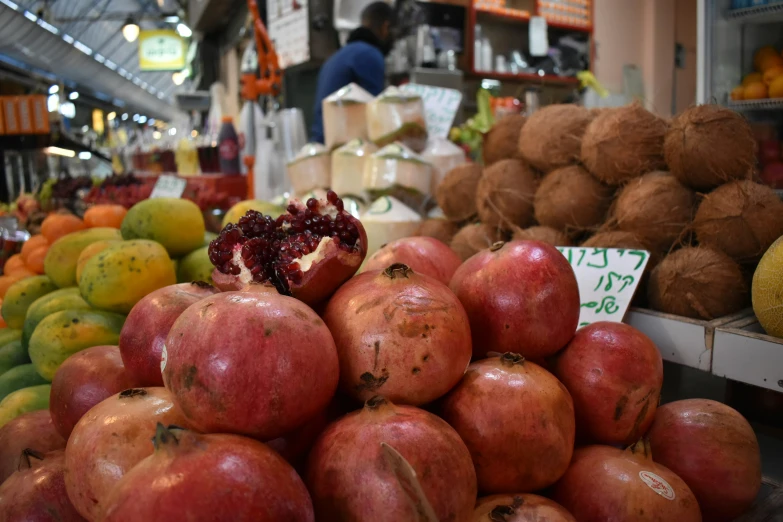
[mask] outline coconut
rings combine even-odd
[[[656,251],[667,252],[677,240],[682,238],[684,232],[692,221],[695,203],[695,194],[683,185],[673,176],[666,172],[656,171],[633,180],[626,185],[619,194],[616,200],[611,221],[618,230],[632,233]]]
[[[482,250],[501,240],[502,236],[500,232],[497,228],[484,224],[469,224],[458,231],[451,242],[450,246],[463,261]]]
[[[604,221],[611,202],[613,189],[599,182],[582,167],[572,165],[555,170],[545,175],[535,195],[534,204],[535,219],[541,224],[571,234],[590,229],[599,225]]]
[[[483,145],[483,155],[484,163],[488,166],[501,160],[514,158],[518,157],[518,144],[521,130],[525,124],[526,119],[523,115],[517,114],[511,114],[497,121],[488,133],[484,136]]]
[[[663,154],[663,142],[667,127],[666,121],[646,110],[638,102],[630,105],[600,112],[589,124],[582,139],[581,158],[585,166],[597,179],[611,185],[618,185],[651,171],[666,169]]]
[[[498,162],[484,170],[476,191],[476,206],[481,222],[491,226],[495,226],[505,229],[509,229],[513,226],[525,227],[533,221],[533,202],[537,186],[537,181],[534,171],[524,162],[512,159],[506,159]]]
[[[783,234],[783,203],[771,188],[746,180],[732,182],[717,188],[705,197],[699,206],[694,219],[693,228],[700,245],[707,246],[721,251],[740,263],[757,261],[775,240]]]
[[[521,157],[537,169],[547,172],[576,163],[580,159],[582,138],[587,127],[593,118],[589,111],[583,107],[571,104],[556,104],[547,106],[536,112],[530,117],[522,129],[519,136],[518,150]]]
[[[474,163],[468,163],[452,169],[445,177],[438,187],[435,194],[438,205],[448,219],[458,222],[467,220],[476,215],[476,190],[482,175],[482,168]]]
[[[450,244],[458,230],[458,226],[454,223],[445,219],[439,218],[434,218],[423,221],[417,233],[418,236],[423,236],[435,238],[446,244]]]
[[[563,232],[547,226],[535,226],[515,231],[512,237],[513,240],[527,240],[540,241],[555,246],[572,246],[573,244],[569,237]]]
[[[671,172],[684,184],[697,190],[706,191],[732,180],[751,179],[756,161],[756,143],[751,128],[743,116],[731,110],[714,105],[701,105],[686,110],[674,118],[666,135],[664,145],[665,158]]]
[[[741,310],[748,304],[748,289],[739,265],[720,251],[704,247],[688,247],[674,252],[665,257],[652,272],[648,286],[648,295],[650,306],[654,309],[664,312],[696,319],[710,320],[726,316]]]

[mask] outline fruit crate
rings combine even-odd
[[[765,388],[783,393],[783,340],[766,334],[755,316],[752,315],[723,324],[715,328],[712,355],[712,373],[717,376]]]
[[[718,328],[748,317],[753,312],[748,310],[729,316],[710,321],[698,320],[641,308],[631,308],[625,316],[624,322],[640,330],[650,337],[659,349],[664,360],[708,372],[712,372],[714,352],[713,352],[715,333]]]

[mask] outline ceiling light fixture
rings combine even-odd
[[[75,92],[71,92],[68,97],[71,100],[75,100],[79,98],[79,93],[74,91]]]
[[[176,30],[179,35],[184,38],[188,38],[192,36],[192,31],[188,26],[183,23],[179,23],[176,27]]]
[[[44,149],[44,153],[58,155],[67,157],[72,158],[76,156],[75,151],[51,146],[53,147],[48,147]]]
[[[129,42],[135,42],[139,35],[140,28],[133,20],[130,16],[126,21],[122,28],[122,33],[124,38]]]
[[[112,111],[107,116],[107,120],[110,121],[114,120],[116,117],[116,112]]]

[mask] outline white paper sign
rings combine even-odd
[[[409,83],[402,86],[401,90],[418,94],[423,99],[425,114],[425,120],[427,127],[428,134],[435,137],[446,138],[448,135],[462,99],[462,93],[455,89],[436,87],[426,85]]]
[[[649,259],[649,252],[642,250],[581,247],[557,247],[570,263],[578,282],[580,297],[580,309],[579,328],[599,321],[621,322],[629,306]]]
[[[310,60],[310,50],[308,8],[308,0],[267,0],[267,24],[269,37],[272,41],[278,56],[280,67],[284,69]]]
[[[161,175],[158,178],[151,194],[149,198],[180,198],[184,192],[187,183],[186,180],[170,175]]]
[[[530,55],[535,57],[546,56],[549,50],[548,33],[548,27],[546,19],[540,16],[535,16],[530,18],[529,25],[529,51]]]

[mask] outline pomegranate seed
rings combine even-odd
[[[307,208],[312,211],[316,210],[318,206],[318,201],[314,198],[309,198],[306,203]]]
[[[290,204],[289,206],[288,204],[287,210],[290,214],[294,215],[298,214],[299,210],[299,208],[294,204]]]
[[[344,211],[344,204],[342,200],[343,199],[337,198],[333,203],[337,210],[341,212]]]
[[[328,190],[327,193],[327,200],[331,203],[333,204],[339,199],[337,193],[332,190]]]

